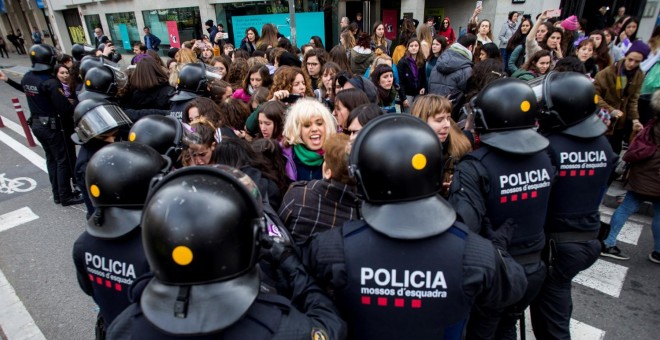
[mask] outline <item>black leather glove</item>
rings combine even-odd
[[[518,226],[513,218],[508,218],[499,228],[495,229],[493,227],[490,220],[486,217],[483,222],[483,231],[484,237],[489,239],[497,249],[507,251],[510,242],[513,235],[514,229]]]

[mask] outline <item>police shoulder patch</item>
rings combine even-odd
[[[314,340],[327,340],[330,338],[329,337],[324,329],[313,327],[311,333],[311,339]]]

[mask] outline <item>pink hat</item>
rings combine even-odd
[[[579,23],[577,18],[575,15],[571,15],[571,16],[567,18],[561,22],[560,26],[566,30],[573,31],[577,30],[579,26]]]

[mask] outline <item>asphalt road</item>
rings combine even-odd
[[[40,147],[27,148],[26,138],[16,131],[18,120],[10,99],[14,97],[20,98],[27,116],[29,116],[24,96],[4,83],[0,83],[0,116],[7,126],[0,129],[0,246],[0,339],[89,339],[94,337],[93,328],[96,316],[96,307],[92,300],[79,289],[71,257],[73,241],[84,231],[84,206],[62,207],[54,204],[43,160],[44,154]],[[649,216],[634,215],[620,236],[619,247],[631,257],[631,261],[618,261],[602,258],[589,270],[580,275],[574,284],[573,338],[581,340],[604,339],[660,339],[660,265],[652,263],[646,258],[653,247]],[[0,59],[0,67],[29,67],[27,60],[12,55],[12,60]],[[603,219],[608,221],[613,209],[602,207]],[[529,325],[526,339],[533,339]]]

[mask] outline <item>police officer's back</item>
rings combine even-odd
[[[520,266],[511,260],[505,252],[495,249],[490,242],[471,232],[461,223],[457,222],[454,210],[438,194],[442,187],[442,150],[440,141],[430,127],[420,119],[406,115],[385,115],[372,120],[361,131],[353,145],[350,157],[350,170],[357,181],[358,193],[364,200],[361,205],[362,220],[349,222],[342,227],[315,235],[305,253],[305,262],[322,287],[331,291],[348,325],[350,339],[414,339],[431,338],[460,339],[471,307],[476,303],[496,306],[517,301],[525,289],[526,281]]]
[[[300,310],[284,297],[260,292],[260,278],[256,263],[259,252],[259,239],[265,230],[259,190],[249,177],[237,170],[223,166],[214,167],[200,166],[178,170],[160,180],[152,190],[145,206],[142,221],[144,249],[154,276],[136,284],[133,296],[135,302],[118,317],[108,330],[108,339],[279,339],[344,338],[344,324],[338,316],[332,303],[313,282],[304,278],[301,284],[294,287],[292,299]],[[278,254],[280,269],[291,282],[297,282],[305,271],[294,253],[285,251]]]
[[[209,85],[214,78],[222,78],[218,75],[206,69],[208,66],[200,62],[198,63],[191,63],[184,65],[178,75],[176,92],[170,99],[170,115],[182,120],[184,110],[189,101],[200,96],[209,96]]]
[[[546,274],[544,264],[541,260],[541,253],[545,244],[544,224],[554,172],[554,168],[545,150],[549,141],[534,130],[538,108],[537,101],[533,89],[523,81],[508,78],[495,81],[482,90],[472,103],[475,119],[475,128],[481,143],[478,149],[466,155],[456,168],[450,194],[450,201],[457,210],[460,219],[476,232],[481,232],[483,223],[490,223],[496,227],[506,223],[515,223],[516,227],[508,250],[510,255],[524,267],[528,282],[526,295],[511,308],[496,315],[475,310],[468,326],[468,337],[486,338],[490,333],[499,339],[516,339],[516,321],[539,291]]]
[[[548,240],[547,253],[553,255],[546,258],[549,267],[548,276],[538,296],[531,306],[532,323],[537,338],[569,339],[571,334],[569,327],[572,310],[571,281],[579,272],[591,266],[598,258],[602,246],[598,239],[600,224],[599,206],[607,187],[607,181],[618,158],[604,135],[607,128],[597,116],[597,98],[594,86],[584,75],[575,72],[553,73],[547,76],[543,83],[542,117],[539,121],[541,130],[550,142],[548,152],[558,172],[557,180],[552,189],[547,222],[545,228]]]
[[[93,215],[87,222],[86,230],[75,243],[73,249],[73,257],[80,286],[86,294],[90,295],[99,306],[100,310],[99,314],[105,324],[109,325],[119,313],[129,305],[129,287],[138,277],[150,271],[142,247],[141,231],[139,227],[142,207],[146,198],[151,178],[160,172],[167,170],[168,162],[151,147],[136,143],[120,142],[111,144],[99,150],[88,163],[86,175],[87,188],[96,209]]]

